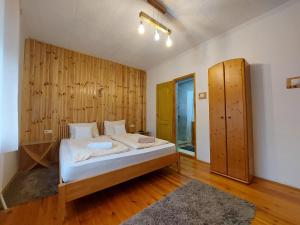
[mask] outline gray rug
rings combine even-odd
[[[49,168],[36,168],[31,170],[27,172],[20,172],[16,175],[12,181],[6,189],[4,193],[4,198],[9,208],[20,204],[25,203],[34,199],[42,198],[47,196],[52,195],[57,193],[58,177],[58,171],[57,166],[52,166]]]
[[[122,224],[125,225],[234,225],[247,225],[251,223],[251,221],[255,214],[255,205],[226,193],[219,190],[211,186],[199,182],[194,180],[168,195],[167,197],[153,204]]]

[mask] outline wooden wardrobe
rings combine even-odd
[[[253,176],[253,161],[252,138],[251,94],[250,87],[250,74],[249,66],[244,59],[238,58],[219,63],[210,68],[208,72],[209,90],[210,141],[211,171],[246,183],[250,183]]]

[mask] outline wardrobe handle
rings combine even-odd
[[[231,119],[231,116],[226,117],[229,119]]]
[[[224,116],[219,117],[222,119],[224,119]]]

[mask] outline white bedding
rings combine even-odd
[[[68,139],[67,142],[70,148],[71,153],[72,155],[72,159],[76,162],[86,160],[93,157],[102,157],[107,155],[118,154],[124,152],[129,151],[129,148],[125,145],[119,142],[113,140],[106,136],[100,136],[95,138],[77,139]],[[105,148],[92,148],[88,146],[94,145],[101,142],[104,143],[111,143],[113,147],[109,149]]]
[[[115,170],[123,168],[161,157],[171,154],[175,153],[176,151],[175,145],[171,143],[166,144],[149,148],[141,149],[130,149],[129,151],[117,154],[99,157],[94,157],[84,161],[76,162],[72,161],[72,156],[70,148],[68,144],[68,139],[62,139],[60,146],[60,155],[59,159],[60,163],[60,173],[62,178],[64,182],[70,182],[75,180],[79,180],[98,175],[103,174]]]
[[[146,137],[146,136],[139,134],[132,134],[126,133],[128,134],[120,135],[111,135],[111,137],[112,139],[122,143],[132,148],[137,149],[149,148],[150,147],[163,145],[169,143],[168,141],[156,138],[155,137],[155,142],[151,143],[138,143],[138,139],[141,137]]]

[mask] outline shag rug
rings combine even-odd
[[[255,205],[244,200],[240,199],[206,184],[193,180],[170,194],[165,198],[151,205],[122,224],[123,225],[246,225],[250,224],[255,214]]]
[[[34,199],[42,198],[47,196],[57,194],[58,176],[58,170],[57,166],[52,166],[48,168],[36,168],[29,171],[20,172],[16,175],[3,194],[8,207],[12,207],[20,204],[28,202]]]

